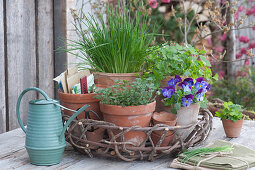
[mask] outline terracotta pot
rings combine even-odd
[[[198,118],[198,117],[200,106],[199,104],[192,104],[188,107],[181,107],[177,112],[177,125],[182,126],[184,126],[192,124],[197,122]],[[180,129],[176,131],[177,134],[182,135],[182,139],[185,139],[191,132],[194,128],[194,126],[191,127],[186,129]]]
[[[96,93],[80,94],[73,94],[63,93],[59,91],[58,92],[58,93],[61,105],[73,110],[76,110],[87,104],[88,105],[90,105],[87,110],[92,110],[96,112],[100,118],[100,120],[103,120],[103,117],[99,107],[99,100],[94,98],[93,97],[97,95]],[[105,129],[99,128],[95,128],[93,132],[91,132],[87,131],[86,134],[87,140],[91,141],[98,142],[103,139],[105,131]],[[81,130],[78,125],[77,127],[73,130],[72,134],[78,137],[82,136],[81,135]],[[63,110],[64,114],[71,116],[73,115],[73,111]],[[97,116],[90,112],[89,114],[91,119],[98,120]],[[83,113],[82,113],[76,118],[81,119],[85,119],[85,112]],[[92,146],[88,146],[92,149],[96,149],[97,147],[98,146],[90,145]]]
[[[200,106],[199,104],[192,104],[188,107],[181,107],[177,112],[177,124],[180,125],[187,125],[197,122],[198,118],[198,117]]]
[[[169,126],[174,126],[176,125],[177,117],[176,115],[171,113],[165,112],[155,112],[152,117],[153,123],[153,125],[160,124],[165,124]],[[162,135],[164,131],[160,130],[162,131],[155,131],[153,132],[159,135]],[[174,133],[174,131],[171,131],[167,132],[167,135],[170,135]]]
[[[132,82],[137,78],[137,73],[106,73],[98,72],[94,72],[95,86],[99,88],[106,88],[116,84],[115,81],[118,80],[126,80]]]
[[[105,129],[96,127],[95,126],[93,132],[90,128],[90,131],[87,131],[85,134],[88,141],[97,142],[101,141],[103,139],[105,131]],[[82,133],[81,128],[78,126],[77,126],[73,129],[72,134],[73,135],[77,137],[80,137]],[[89,145],[89,148],[93,149],[97,149],[99,147],[95,145]],[[86,147],[88,147],[87,145]]]
[[[147,127],[149,126],[152,115],[152,114],[155,109],[156,102],[153,102],[146,105],[134,106],[129,106],[123,107],[121,106],[104,104],[100,103],[100,110],[102,111],[103,115],[105,121],[112,123],[118,126],[125,127],[138,126],[143,127]],[[146,138],[146,134],[143,132],[135,131],[131,131],[124,134],[124,141],[133,143],[135,146],[139,146]],[[113,131],[114,134],[116,134],[120,132],[121,131],[115,130],[117,131]],[[117,140],[120,141],[120,139]]]
[[[164,103],[163,99],[164,99],[163,95],[162,94],[157,96],[156,97],[156,107],[155,112],[159,112],[163,111],[166,112],[171,113],[171,107],[169,106],[165,106]]]
[[[63,93],[59,91],[58,92],[58,93],[61,105],[73,110],[76,110],[87,104],[88,105],[90,105],[87,110],[92,110],[96,112],[101,119],[102,121],[103,119],[103,117],[99,107],[99,99],[95,99],[94,96],[98,95],[96,93],[80,94],[73,94]],[[63,111],[66,115],[70,116],[74,115],[72,111],[64,110]],[[90,112],[89,114],[91,119],[98,120],[98,119],[94,114]],[[84,119],[85,117],[85,113],[80,113],[82,114],[78,115],[78,119]]]
[[[167,136],[168,135],[166,135],[160,146],[161,147],[163,147],[171,145],[172,142],[175,136],[175,133],[173,133]],[[161,137],[162,136],[157,134],[153,132],[152,131],[151,138],[152,140],[154,145],[156,145],[159,141]]]
[[[225,119],[222,120],[222,122],[224,129],[225,132],[227,137],[231,138],[235,138],[240,136],[241,131],[244,119],[244,116],[243,119],[239,120],[238,120],[235,122],[231,120]]]

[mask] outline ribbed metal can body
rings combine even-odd
[[[29,104],[28,122],[27,125],[26,141],[25,145],[29,155],[31,163],[37,165],[50,165],[59,163],[61,159],[65,146],[66,146],[64,136],[60,140],[59,137],[61,132],[63,128],[63,124],[60,109],[58,105],[52,104]]]

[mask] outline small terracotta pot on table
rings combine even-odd
[[[222,119],[222,122],[226,136],[230,138],[236,138],[240,136],[241,131],[244,119],[244,117],[240,120],[238,120],[235,122],[231,120],[226,119]]]
[[[164,112],[155,112],[152,117],[154,127],[157,124],[165,124],[169,126],[174,126],[176,125],[177,117],[176,115],[171,113],[166,112],[162,111]],[[175,135],[174,131],[168,131],[165,136],[165,137],[160,146],[162,147],[167,146],[169,146],[172,142],[175,136]],[[152,140],[155,146],[158,143],[161,137],[164,132],[164,130],[159,130],[161,131],[153,131],[151,135]]]

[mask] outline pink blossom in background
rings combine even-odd
[[[249,66],[250,62],[248,58],[246,58],[244,64],[245,66]]]
[[[248,77],[248,73],[246,72],[242,72],[241,76],[244,77]]]
[[[248,43],[250,39],[246,36],[240,36],[239,39],[239,41],[244,43]]]
[[[255,48],[255,42],[251,42],[248,47],[248,49],[252,49]]]
[[[170,3],[171,0],[161,0],[162,3]]]
[[[255,0],[248,0],[249,2],[253,2]]]
[[[209,45],[212,45],[212,39],[210,38],[208,38],[206,39]]]
[[[252,30],[255,30],[255,27],[253,27]]]
[[[153,9],[157,8],[158,4],[157,0],[150,0],[149,5],[150,6],[152,7],[150,8],[155,8]]]
[[[242,56],[242,54],[240,52],[236,54],[236,59],[240,59]]]
[[[226,34],[222,34],[224,35],[219,35],[218,38],[219,41],[225,41],[226,39]]]
[[[255,5],[253,5],[250,9],[246,11],[246,14],[249,15],[255,14]]]
[[[224,47],[222,46],[218,47],[214,47],[214,48],[218,53],[222,53],[224,49]]]
[[[238,20],[239,16],[239,11],[237,11],[234,15],[234,19],[237,20]]]
[[[238,11],[241,12],[242,12],[246,9],[242,6],[243,5],[239,6]]]
[[[246,55],[247,53],[247,49],[243,47],[244,48],[241,48],[240,52],[242,55]]]

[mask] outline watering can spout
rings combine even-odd
[[[63,128],[59,137],[60,140],[62,140],[64,136],[64,134],[67,128],[73,120],[75,118],[82,112],[88,108],[89,106],[90,105],[85,105],[81,108],[76,112],[75,111],[75,115],[74,113],[65,124],[65,126]]]

